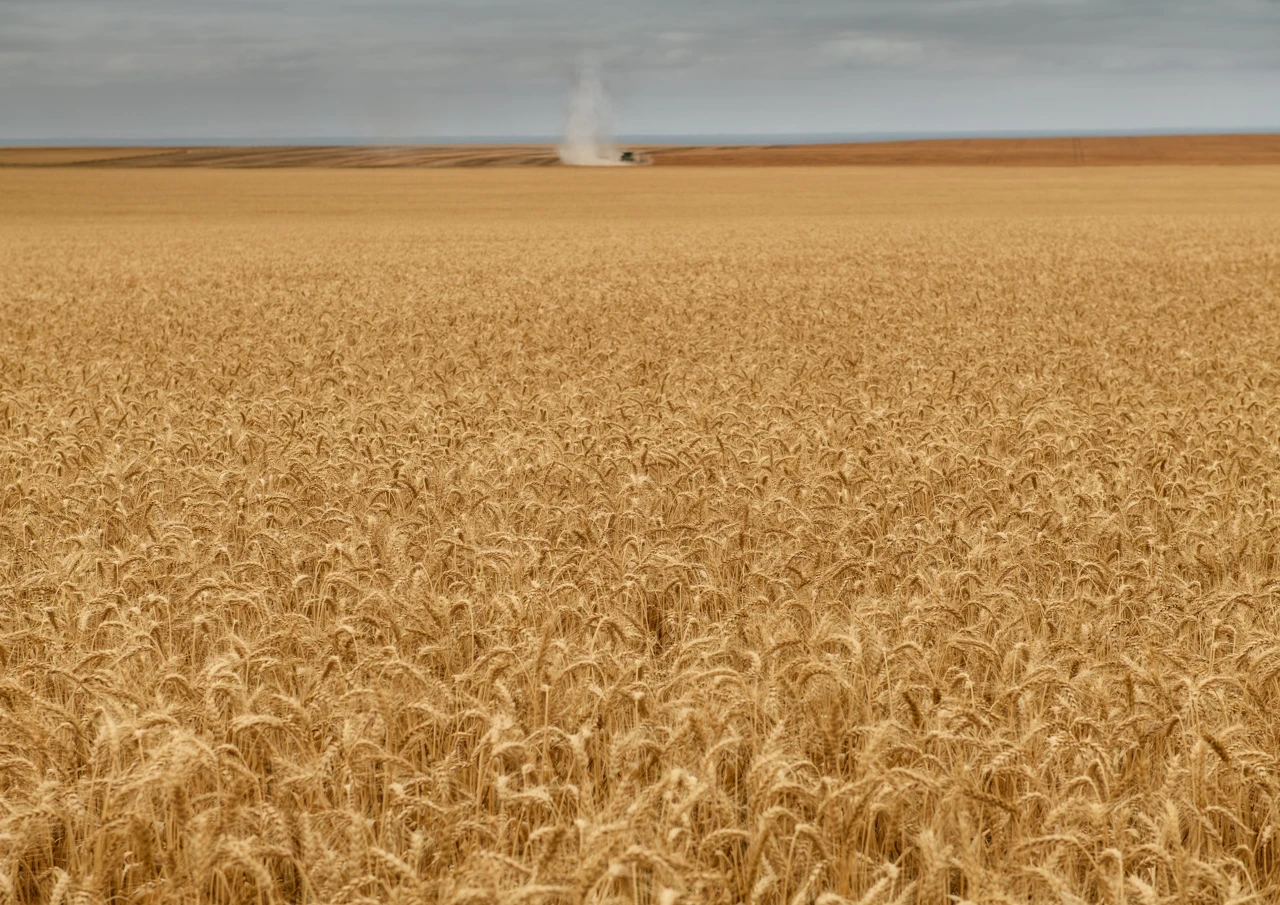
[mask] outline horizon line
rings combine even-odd
[[[609,139],[614,144],[722,145],[862,143],[909,141],[1020,138],[1161,137],[1280,134],[1280,125],[1221,128],[1167,127],[1135,129],[1011,129],[796,132],[628,133]],[[301,135],[297,136],[232,136],[207,135],[182,137],[148,136],[105,137],[101,136],[60,137],[47,136],[30,138],[0,137],[0,147],[174,147],[357,146],[558,144],[563,137],[550,135],[376,136]]]

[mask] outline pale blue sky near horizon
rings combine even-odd
[[[1280,129],[1280,0],[699,0],[598,0],[469,0],[218,0],[0,0],[0,141],[53,140],[343,139],[554,136],[561,127],[575,67],[586,55],[597,60],[612,99],[614,130],[626,135],[953,134]]]

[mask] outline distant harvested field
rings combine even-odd
[[[1167,164],[1280,164],[1280,135],[1204,135],[1194,136],[940,140],[851,144],[771,146],[636,146],[632,149],[651,156],[653,164],[668,166],[1088,166]],[[70,149],[0,148],[0,165],[24,165],[118,167],[214,167],[223,168],[332,167],[336,168],[538,166],[560,165],[555,148],[547,145],[479,145],[469,146],[192,148]]]
[[[806,145],[767,147],[707,147],[663,150],[654,154],[655,164],[688,166],[821,166],[844,165],[879,166],[1093,166],[1179,164],[1280,164],[1280,135],[1204,135],[1124,137],[938,140],[852,144]]]
[[[554,145],[448,145],[444,146],[340,146],[145,148],[124,149],[118,148],[0,148],[0,166],[75,166],[129,168],[207,167],[212,168],[360,168],[518,166],[539,166],[560,165]]]
[[[171,149],[139,148],[11,148],[0,148],[0,166],[63,166],[78,165],[88,162],[100,162],[115,161],[150,155],[168,155],[172,153]]]
[[[1089,169],[282,171],[23,169],[0,170],[0,901],[20,903],[778,903],[1238,903],[1280,900],[1280,232],[1280,167]]]

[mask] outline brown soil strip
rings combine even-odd
[[[664,166],[1093,166],[1163,164],[1280,164],[1280,134],[1005,139],[969,139],[809,145],[730,146],[639,146],[631,149],[650,156],[654,164]],[[0,148],[0,166],[276,168],[523,167],[558,165],[555,148],[548,145],[454,145],[446,146],[220,147],[176,148]]]

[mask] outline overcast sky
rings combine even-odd
[[[576,60],[596,56],[613,100],[615,130],[624,134],[663,134],[1255,128],[1280,126],[1280,0],[574,0],[0,0],[0,139],[252,138],[553,135],[559,131]]]

